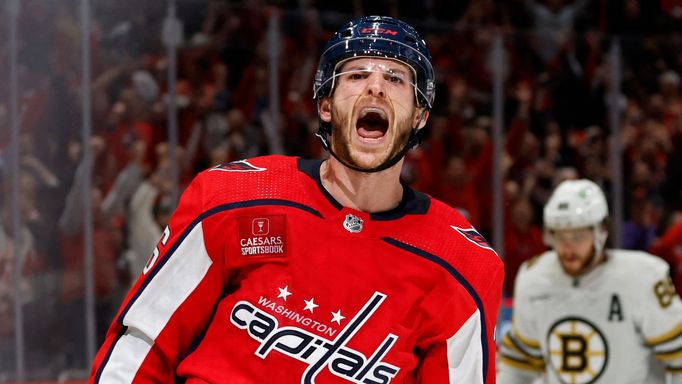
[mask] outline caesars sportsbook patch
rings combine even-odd
[[[239,243],[242,256],[270,256],[284,256],[286,250],[285,246],[286,230],[286,215],[263,215],[261,216],[238,217],[239,235]]]

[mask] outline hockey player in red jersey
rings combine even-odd
[[[434,74],[426,44],[412,27],[396,19],[374,16],[353,20],[336,33],[324,48],[314,82],[314,97],[318,103],[320,123],[319,138],[332,157],[322,162],[274,155],[221,165],[199,174],[183,194],[180,204],[140,277],[121,306],[91,369],[92,383],[135,383],[185,381],[189,383],[374,383],[496,383],[493,334],[502,290],[503,268],[501,260],[475,229],[455,210],[399,182],[404,153],[418,143],[434,99]]]

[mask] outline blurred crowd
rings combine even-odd
[[[424,1],[355,1],[340,5],[319,1],[178,1],[177,14],[183,25],[183,39],[178,51],[177,101],[179,146],[171,149],[167,136],[168,59],[161,35],[166,15],[165,0],[94,2],[92,34],[92,137],[89,144],[94,158],[90,201],[84,202],[83,185],[86,179],[81,136],[81,88],[79,0],[48,1],[22,1],[19,16],[20,160],[21,232],[14,235],[11,217],[9,99],[8,86],[0,91],[0,372],[13,370],[13,273],[20,269],[29,369],[53,371],[85,367],[84,345],[83,210],[86,203],[92,206],[98,336],[102,336],[126,290],[141,271],[174,208],[173,188],[183,189],[195,173],[213,165],[273,152],[316,158],[325,156],[314,136],[319,121],[310,89],[321,48],[332,32],[354,15],[381,14],[404,18],[417,27],[428,42],[437,74],[436,101],[422,145],[409,153],[401,174],[405,182],[459,209],[485,236],[492,232],[493,117],[493,72],[496,68],[504,74],[505,141],[502,156],[505,232],[503,253],[507,270],[506,295],[511,295],[514,276],[520,263],[546,249],[542,237],[542,207],[556,183],[566,178],[587,177],[612,191],[611,150],[621,153],[626,198],[621,209],[625,218],[622,236],[625,248],[651,251],[669,261],[678,290],[682,289],[682,100],[680,78],[682,71],[682,0],[514,0]],[[0,85],[8,80],[8,29],[0,27]],[[610,50],[616,36],[620,44],[622,82],[614,83]],[[276,53],[278,95],[271,95],[270,59]],[[503,36],[504,59],[492,60],[494,36]],[[609,119],[615,110],[621,120],[619,140],[615,140]],[[274,19],[280,29],[277,42],[267,33]],[[173,185],[172,163],[177,160],[180,185]],[[8,9],[0,9],[0,26],[8,25]],[[19,246],[20,263],[13,262],[14,248]]]

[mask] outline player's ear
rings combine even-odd
[[[325,122],[331,122],[332,117],[331,112],[331,98],[327,97],[322,99],[321,99],[318,105],[318,111],[320,119]]]
[[[430,113],[427,109],[421,108],[415,108],[415,110],[413,116],[413,121],[412,126],[418,128],[416,129],[420,129],[424,127],[428,119]]]

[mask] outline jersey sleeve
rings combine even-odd
[[[188,353],[192,344],[206,327],[223,290],[222,253],[219,240],[208,235],[207,224],[202,220],[204,188],[201,175],[194,180],[183,194],[178,206],[138,281],[130,290],[107,333],[105,340],[96,356],[91,372],[90,383],[130,383],[173,382],[175,378],[175,368],[181,358]]]
[[[534,320],[535,316],[526,287],[528,276],[528,263],[523,263],[515,282],[514,305],[511,329],[505,333],[500,343],[499,373],[498,384],[511,384],[530,383],[545,371],[545,365],[540,344],[537,326]]]
[[[495,268],[489,271],[489,279],[490,283],[487,288],[477,292],[474,287],[465,282],[463,285],[471,296],[451,294],[456,298],[447,305],[442,306],[437,318],[445,321],[441,327],[438,336],[434,338],[420,359],[420,368],[417,374],[417,383],[477,384],[482,383],[492,384],[496,383],[495,358],[496,351],[495,347],[494,332],[501,300],[504,270],[501,262],[490,265]],[[456,321],[454,319],[461,316],[461,308],[467,304],[473,308],[467,317]]]
[[[668,265],[661,260],[655,260],[659,262],[649,269],[651,277],[643,288],[641,320],[641,331],[646,345],[651,348],[656,359],[663,363],[667,371],[675,377],[675,382],[682,382],[682,303],[669,276]]]

